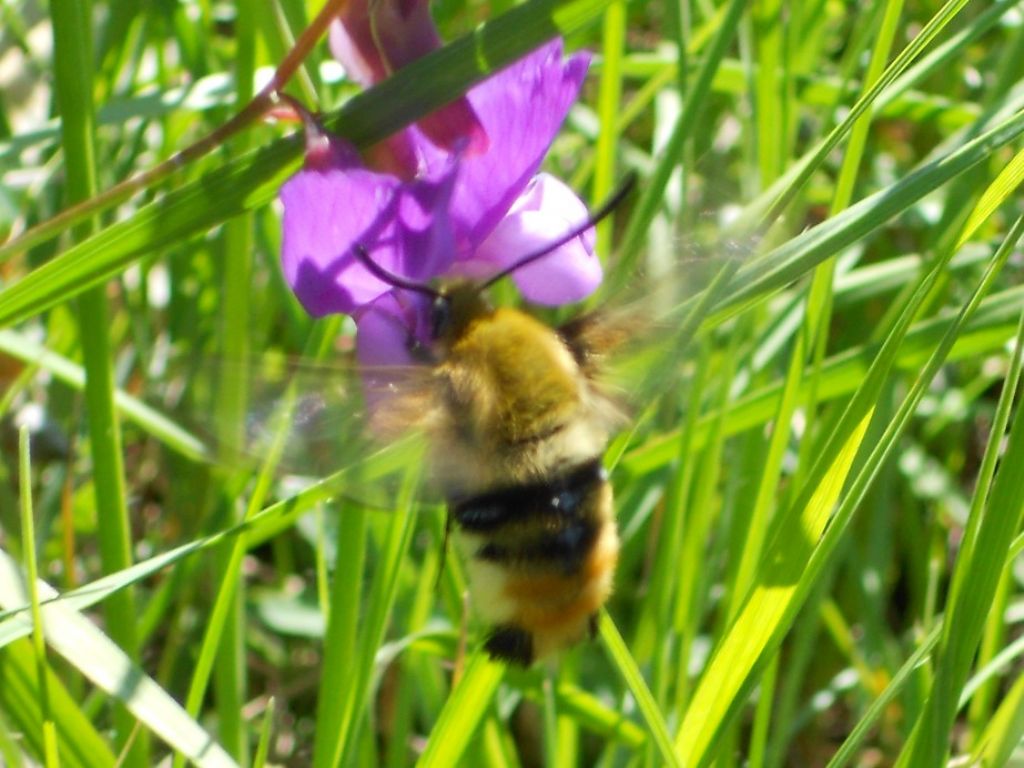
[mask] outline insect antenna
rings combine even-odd
[[[565,235],[540,249],[518,260],[510,266],[491,277],[478,288],[481,292],[497,282],[518,270],[546,256],[584,233],[612,213],[631,191],[635,185],[637,177],[635,173],[630,173],[619,187],[605,203],[592,214],[580,225]]]
[[[442,298],[442,293],[423,283],[406,279],[387,270],[372,260],[365,246],[357,243],[353,248],[353,254],[362,265],[378,279],[394,287],[419,293],[435,299]]]

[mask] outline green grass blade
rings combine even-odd
[[[222,743],[241,765],[249,762],[249,746],[241,713],[248,696],[247,680],[244,676],[246,649],[245,614],[245,584],[241,575],[241,559],[238,546],[219,551],[216,566],[221,581],[218,602],[227,594],[231,596],[219,645],[214,673],[218,729]],[[248,212],[226,222],[222,244],[223,270],[221,277],[223,308],[219,348],[225,360],[247,360],[250,353],[250,305],[254,217]],[[246,366],[225,367],[218,382],[215,418],[217,436],[223,445],[244,445],[249,385]],[[236,103],[245,104],[254,97],[253,84],[256,66],[256,18],[266,6],[250,0],[242,0],[238,5],[235,66]],[[243,513],[229,484],[225,484],[218,502],[231,522],[237,522]],[[237,158],[249,150],[253,143],[251,134],[241,134],[230,143],[230,153]]]
[[[343,469],[315,483],[299,493],[269,506],[242,522],[213,534],[196,539],[131,566],[119,572],[107,575],[60,596],[58,602],[67,602],[79,609],[98,603],[116,592],[151,576],[191,555],[223,544],[242,534],[247,534],[247,547],[256,547],[295,523],[296,518],[317,504],[342,493],[353,477],[371,477],[378,466],[385,473],[392,472],[395,466],[404,467],[423,461],[419,449],[408,444],[397,443],[381,451],[365,464],[355,468]],[[0,612],[0,648],[16,639],[27,635],[26,626],[20,622],[19,615],[27,610],[27,604],[6,607],[4,612]]]
[[[247,745],[264,764],[571,766],[741,765],[763,768],[897,756],[944,687],[948,691],[931,740],[956,746],[955,760],[1004,761],[1020,734],[1018,583],[1010,569],[1024,547],[1024,534],[1007,542],[993,599],[946,625],[974,587],[982,559],[1013,413],[1024,290],[1008,249],[1024,160],[1024,39],[1019,0],[972,3],[673,0],[667,6],[616,0],[445,0],[429,8],[441,40],[455,41],[371,89],[354,82],[319,40],[287,89],[362,148],[435,108],[558,30],[568,51],[592,51],[591,72],[542,168],[592,196],[630,169],[643,181],[598,233],[605,282],[585,307],[537,311],[544,321],[631,302],[654,326],[601,379],[635,416],[607,448],[621,541],[614,590],[604,609],[620,635],[570,649],[556,671],[505,669],[463,652],[481,622],[467,615],[465,563],[442,552],[442,510],[413,500],[410,471],[426,463],[423,441],[380,451],[363,442],[360,380],[345,373],[357,322],[309,319],[281,274],[282,225],[276,187],[302,160],[284,108],[262,121],[241,102],[262,86],[320,6],[312,2],[108,4],[71,32],[72,45],[44,46],[55,18],[84,0],[39,10],[33,0],[0,2],[0,62],[0,111],[0,325],[0,449],[0,548],[24,562],[19,510],[17,427],[32,424],[32,497],[39,572],[62,592],[38,601],[44,631],[55,608],[94,619],[129,586],[136,592],[141,666],[123,668],[188,701],[203,729],[242,765]],[[44,678],[30,641],[32,604],[26,590],[0,608],[0,763],[42,764],[47,699],[61,765],[113,767],[120,752],[114,697],[50,648]],[[134,563],[107,573],[101,564],[84,381],[104,364],[113,369]],[[100,288],[107,296],[106,350],[83,363],[75,302]],[[71,175],[92,161],[103,193],[61,215]],[[246,129],[200,156],[197,147],[241,109]],[[950,649],[981,631],[973,660],[953,676]],[[773,204],[787,208],[758,244],[752,234]],[[64,154],[61,133],[84,135],[93,99],[96,130]],[[607,230],[629,223],[625,261]],[[63,124],[68,82],[82,109]],[[124,720],[152,742],[146,714]],[[69,232],[101,209],[95,233]],[[826,509],[829,470],[843,488]],[[91,41],[97,56],[66,72]],[[518,301],[510,283],[496,303]]]
[[[831,219],[796,237],[752,263],[740,269],[730,285],[732,289],[720,310],[733,314],[740,307],[799,278],[812,267],[878,228],[884,223],[948,181],[989,157],[998,149],[1024,133],[1024,111],[1013,116],[944,157],[933,161],[887,188],[862,200]],[[721,318],[712,317],[710,323],[720,322]]]
[[[863,743],[885,711],[895,700],[917,669],[928,661],[941,636],[941,624],[932,629],[927,637],[920,641],[915,651],[899,669],[889,682],[882,694],[874,700],[828,763],[826,768],[841,768],[851,762],[862,749]]]
[[[469,740],[492,705],[492,701],[505,670],[504,664],[491,662],[483,652],[477,652],[470,657],[462,676],[445,705],[438,720],[432,730],[425,749],[417,762],[418,768],[443,768],[458,764]]]
[[[837,453],[831,456],[827,470],[821,476],[805,506],[800,508],[795,527],[779,534],[782,545],[770,544],[753,589],[702,678],[677,733],[675,747],[685,765],[706,765],[713,757],[716,738],[741,702],[737,696],[753,671],[763,662],[765,652],[785,625],[786,615],[794,615],[798,584],[813,547],[822,532],[842,489],[867,428],[871,414],[870,410],[848,436]]]
[[[312,764],[317,767],[334,765],[337,757],[343,753],[352,715],[347,703],[354,695],[355,661],[359,622],[361,583],[364,576],[364,568],[367,530],[366,511],[354,505],[346,516],[346,524],[338,528],[338,559],[332,582],[327,617],[327,630]]]
[[[763,223],[771,223],[786,209],[797,193],[829,154],[878,97],[921,53],[939,33],[958,13],[967,4],[968,0],[949,0],[935,14],[907,47],[903,49],[865,93],[851,107],[844,120],[831,131],[813,153],[796,166],[797,172],[762,218]]]
[[[271,735],[273,731],[273,726],[275,710],[275,700],[271,697],[267,702],[267,706],[265,710],[259,737],[252,764],[253,768],[263,768],[267,763],[267,759]]]
[[[649,730],[651,740],[657,749],[659,760],[663,765],[680,766],[684,764],[677,755],[660,709],[644,680],[621,635],[606,611],[602,612],[599,621],[599,633],[606,650],[618,673],[622,677],[633,696]]]
[[[40,684],[36,675],[35,654],[28,640],[9,645],[0,652],[0,706],[5,714],[5,726],[18,733],[20,750],[41,760],[44,752],[43,716],[40,704]],[[56,729],[61,765],[65,768],[114,768],[117,761],[107,742],[93,726],[89,718],[55,673],[51,671],[46,684],[50,696],[51,712]],[[39,765],[39,761],[30,759],[25,765]],[[25,621],[25,633],[30,632],[30,622]]]
[[[996,210],[1008,199],[1024,180],[1024,150],[1020,150],[1000,171],[998,176],[987,189],[971,213],[970,217],[964,227],[960,237],[960,244],[964,243],[974,235],[981,224],[989,219]]]
[[[842,487],[836,489],[827,509],[821,509],[806,522],[799,515],[805,508],[813,511],[812,502],[825,486],[819,485],[828,474],[821,474],[826,460],[835,461],[848,453],[849,443],[843,443],[837,453],[837,442],[862,437],[878,394],[905,337],[909,323],[928,294],[943,266],[940,261],[920,282],[837,427],[833,431],[794,506],[776,521],[756,587],[713,659],[691,703],[677,739],[677,747],[697,761],[710,759],[715,736],[742,703],[735,694],[752,686],[750,676],[764,661],[763,652],[776,646],[824,562],[845,529],[855,504],[859,502],[882,460],[895,443],[895,439],[968,318],[977,307],[1017,238],[1012,236],[997,253],[977,290],[934,352],[886,433],[851,483],[850,488],[825,536],[819,540],[829,512]],[[854,456],[839,465],[844,479]],[[719,700],[717,693],[724,688],[734,694]]]
[[[354,674],[345,698],[346,707],[344,725],[354,731],[366,720],[371,692],[378,671],[376,666],[377,650],[383,643],[389,617],[393,608],[402,561],[406,557],[415,525],[416,513],[414,498],[421,481],[418,465],[408,469],[397,501],[395,514],[389,516],[383,535],[379,561],[365,606],[365,613],[358,623],[358,640],[355,654],[349,661]],[[343,740],[342,764],[351,763],[353,739]]]
[[[754,97],[755,113],[754,128],[757,133],[757,159],[761,188],[770,185],[780,174],[789,155],[788,146],[791,137],[788,107],[789,87],[787,50],[783,41],[787,26],[779,22],[783,4],[779,0],[753,3],[751,8],[752,34],[756,48],[757,67],[754,76]]]
[[[114,391],[114,404],[121,417],[135,424],[171,449],[196,462],[212,462],[215,457],[210,448],[199,438],[164,414],[122,390]],[[83,391],[85,384],[85,373],[82,366],[10,329],[2,329],[0,333],[0,351],[31,365],[37,366],[74,390]]]
[[[647,733],[635,723],[624,716],[621,712],[584,690],[561,683],[555,690],[555,701],[561,716],[571,717],[578,725],[612,740],[619,741],[634,749],[640,748],[648,742]]]
[[[78,307],[80,340],[86,373],[85,386],[95,498],[99,520],[99,547],[104,570],[109,573],[125,568],[132,562],[120,429],[114,405],[114,388],[108,301],[103,288],[96,287],[83,293]],[[69,0],[52,6],[53,29],[58,103],[62,119],[62,143],[66,160],[68,198],[73,204],[96,193],[95,133],[91,33],[88,21],[90,4],[81,0]],[[125,589],[103,605],[112,640],[131,658],[137,658],[139,643],[135,627],[136,608],[133,589]],[[127,744],[135,727],[135,720],[118,703],[114,713],[117,743],[122,748]],[[125,766],[141,768],[149,762],[147,741],[143,738],[135,741],[125,757]],[[83,239],[94,231],[94,222],[86,221],[76,229],[76,238]]]
[[[52,719],[52,710],[48,684],[49,668],[47,661],[37,579],[36,537],[33,516],[31,464],[29,446],[29,430],[24,425],[19,431],[19,492],[21,503],[22,538],[31,612],[31,637],[36,665],[36,678],[39,684],[39,700],[42,718],[43,749],[44,763],[48,768],[55,768],[59,763],[55,726]]]
[[[985,300],[970,318],[950,353],[950,360],[969,358],[997,351],[1014,337],[1017,317],[1024,306],[1024,289],[1012,288]],[[826,400],[848,395],[857,388],[879,352],[879,345],[872,344],[853,348],[829,358],[824,364],[818,398]],[[733,435],[769,421],[776,408],[782,389],[780,381],[755,390],[729,407],[724,425],[725,434]],[[913,326],[897,358],[897,366],[911,370],[917,369],[956,320],[956,314],[944,313]],[[671,432],[639,447],[624,457],[621,467],[628,474],[645,474],[670,464],[679,451],[680,434]],[[713,412],[702,417],[697,423],[693,437],[695,448],[707,444],[709,432],[720,414]],[[806,401],[806,385],[801,393],[801,403]]]
[[[1024,677],[1018,677],[1004,697],[996,712],[988,724],[971,756],[972,763],[979,765],[1003,766],[1012,764],[1011,757],[1024,738]]]
[[[616,0],[607,8],[603,22],[603,40],[598,105],[598,116],[604,128],[598,135],[592,193],[592,199],[599,201],[607,199],[616,186],[616,164],[619,141],[619,135],[615,128],[622,95],[622,81],[621,64],[625,47],[626,23],[626,3],[622,0]],[[598,225],[598,252],[606,261],[611,251],[611,219],[606,219]]]
[[[970,667],[975,655],[1011,541],[1024,516],[1024,486],[1019,482],[1024,473],[1024,409],[1019,408],[1010,426],[1008,442],[986,503],[975,508],[968,526],[966,546],[957,561],[944,631],[938,654],[936,674],[925,709],[916,724],[910,741],[901,754],[899,765],[931,764],[943,759],[949,748],[949,734]],[[999,255],[1004,262],[1024,230],[1024,217],[1018,219]],[[1020,352],[1018,348],[1014,366],[1020,368]],[[985,494],[989,489],[980,487],[975,493]],[[993,434],[991,440],[998,441],[1000,436]]]
[[[641,197],[629,221],[619,248],[621,273],[632,274],[637,253],[660,206],[670,179],[681,157],[682,148],[697,124],[715,72],[732,42],[739,27],[739,21],[746,4],[744,0],[729,0],[714,38],[707,51],[695,81],[689,89],[675,126],[670,137],[662,150],[662,154],[652,177],[644,184]]]
[[[163,739],[170,746],[186,755],[197,764],[215,768],[235,766],[235,762],[177,703],[169,694],[139,668],[113,641],[86,618],[66,604],[52,600],[58,593],[43,582],[38,582],[39,594],[48,601],[42,608],[43,621],[49,646],[96,685],[123,704],[138,720]],[[6,609],[23,605],[29,601],[27,585],[16,564],[6,553],[0,550],[0,605]],[[31,624],[29,617],[19,616],[13,620],[24,623],[28,632]]]

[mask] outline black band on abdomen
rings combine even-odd
[[[580,510],[590,493],[606,482],[607,476],[599,457],[546,481],[503,488],[459,500],[449,500],[450,515],[462,529],[470,533],[491,534],[511,523],[522,524],[537,518],[561,518],[572,519],[579,516]]]
[[[479,547],[475,556],[481,560],[508,565],[525,564],[554,568],[564,574],[574,573],[582,565],[592,548],[601,524],[592,517],[580,516],[568,522],[559,530],[552,532],[542,531],[530,538],[506,544],[491,541]]]

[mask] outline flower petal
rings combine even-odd
[[[464,156],[482,155],[489,149],[490,143],[486,130],[466,97],[461,97],[419,119],[416,124],[432,143],[449,151],[459,151]]]
[[[381,436],[395,436],[409,426],[408,421],[422,416],[421,412],[409,413],[407,409],[415,404],[406,402],[406,409],[392,412],[391,407],[402,404],[403,398],[394,399],[393,395],[408,391],[409,377],[422,361],[417,360],[411,350],[417,338],[416,329],[427,325],[431,301],[423,295],[400,291],[393,291],[380,297],[357,315],[356,354],[363,385],[364,399],[370,419],[371,430]]]
[[[367,87],[387,78],[390,74],[441,46],[442,42],[429,12],[429,3],[424,0],[376,0],[370,5],[367,0],[349,0],[328,32],[331,51],[353,80]],[[428,139],[438,146],[450,151],[460,148],[468,154],[482,154],[488,146],[487,134],[466,97],[460,97],[421,119],[418,124]]]
[[[447,211],[458,167],[451,162],[440,177],[404,183],[395,177],[360,168],[350,154],[340,153],[332,166],[320,162],[297,173],[283,185],[280,194],[284,207],[282,261],[285,277],[307,311],[316,317],[335,312],[350,314],[393,288],[370,273],[353,255],[353,248],[363,247],[372,261],[398,276],[419,281],[428,280],[447,269],[453,258],[453,234]]]
[[[589,55],[584,53],[574,55],[563,61],[561,40],[555,40],[521,59],[470,90],[467,100],[482,123],[489,142],[487,153],[464,157],[458,186],[453,197],[452,214],[458,236],[472,246],[482,242],[501,219],[535,174],[579,91],[589,64]]]
[[[367,0],[348,0],[338,18],[329,26],[328,41],[332,54],[342,65],[347,75],[356,82],[367,87],[386,78],[388,73],[386,64],[374,41]]]
[[[423,0],[348,0],[329,29],[329,47],[352,79],[365,86],[373,85],[409,63],[441,47],[442,41],[429,12],[429,1]]]
[[[415,365],[416,361],[410,351],[410,343],[429,310],[429,301],[422,297],[408,292],[394,291],[381,296],[358,314],[357,322],[356,355],[361,366],[382,369],[389,367]]]
[[[588,220],[589,214],[586,207],[564,183],[547,174],[541,174],[534,178],[506,216],[476,251],[473,261],[478,265],[489,264],[495,266],[486,272],[492,274],[512,266],[522,259],[551,245]],[[592,293],[600,284],[603,274],[600,260],[593,255],[594,233],[592,228],[534,262],[515,270],[511,276],[527,300],[537,304],[558,305],[579,301]]]

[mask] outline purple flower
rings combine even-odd
[[[560,40],[545,45],[468,91],[463,111],[435,122],[429,135],[423,123],[409,127],[362,157],[341,140],[332,138],[327,150],[307,155],[307,165],[281,188],[284,215],[282,261],[286,278],[307,311],[316,316],[339,312],[353,315],[357,322],[359,359],[366,364],[402,362],[405,342],[410,333],[425,339],[425,299],[392,287],[370,274],[352,253],[361,247],[376,264],[396,275],[422,283],[441,276],[487,277],[568,233],[587,219],[587,208],[565,185],[547,174],[536,175],[550,144],[581,87],[590,57],[580,53],[563,60]],[[593,253],[593,232],[588,232],[511,275],[527,300],[549,306],[577,301],[590,294],[601,281],[601,265]],[[372,57],[363,53],[364,75],[371,81],[388,69]],[[440,124],[446,134],[441,140],[435,135]]]

